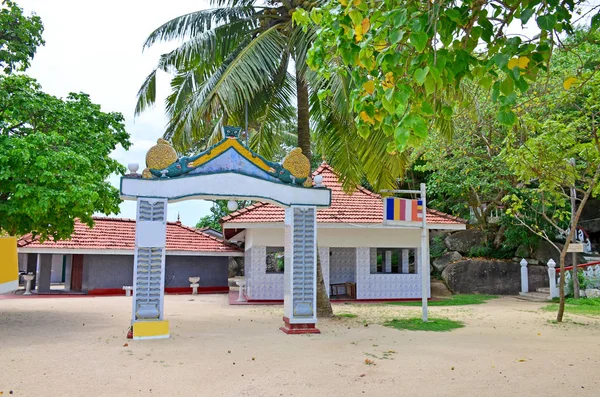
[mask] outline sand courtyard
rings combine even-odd
[[[396,318],[419,316],[420,308],[385,305],[334,304],[334,312],[356,314],[357,318],[337,318],[319,321],[320,335],[286,335],[278,330],[284,309],[280,306],[229,306],[226,295],[166,295],[165,312],[171,324],[171,339],[165,340],[134,341],[125,339],[131,312],[131,297],[40,298],[0,299],[0,394],[19,396],[293,396],[505,396],[513,395],[538,396],[599,396],[600,380],[597,373],[600,356],[600,319],[573,315],[565,324],[552,324],[555,313],[540,310],[544,303],[524,302],[508,296],[479,305],[430,308],[430,315],[464,321],[466,327],[448,332],[403,331],[382,326],[384,321]]]

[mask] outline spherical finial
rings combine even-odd
[[[323,176],[321,175],[316,175],[314,178],[315,187],[323,187]]]
[[[286,155],[282,162],[282,166],[291,173],[294,177],[299,178],[306,178],[310,176],[310,162],[306,156],[302,152],[302,148],[294,148],[291,152]]]
[[[137,163],[129,163],[128,166],[128,168],[131,174],[136,174],[139,169],[139,164]]]
[[[237,202],[234,200],[229,200],[227,204],[227,206],[228,210],[232,212],[237,210],[238,206]]]
[[[167,167],[173,163],[177,160],[177,154],[175,150],[169,143],[169,142],[161,138],[157,140],[157,144],[149,149],[146,155],[146,166],[151,169],[161,170]]]

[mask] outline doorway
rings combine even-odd
[[[80,292],[82,291],[83,269],[83,255],[79,254],[74,254],[72,258],[71,282],[71,291],[75,291]]]

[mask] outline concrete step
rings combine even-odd
[[[550,297],[549,293],[533,292],[529,292],[527,293],[520,293],[517,297],[517,299],[528,301],[537,302],[547,302],[551,300]]]
[[[542,293],[545,293],[549,295],[550,293],[550,288],[548,287],[542,287],[544,288],[539,288],[535,291]]]

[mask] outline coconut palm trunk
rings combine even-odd
[[[303,154],[310,160],[312,159],[311,146],[309,107],[309,92],[307,83],[297,73],[296,78],[297,104],[297,123],[298,145],[302,150]]]
[[[324,282],[320,257],[317,252],[317,316],[322,318],[323,317],[332,317],[333,313],[331,303],[327,294],[326,291]]]
[[[307,157],[311,160],[312,155],[311,150],[310,120],[309,107],[309,97],[308,84],[297,74],[296,79],[297,107],[297,126],[298,146]],[[326,287],[324,281],[320,257],[317,249],[317,317],[332,317],[333,313],[330,301],[326,291]]]

